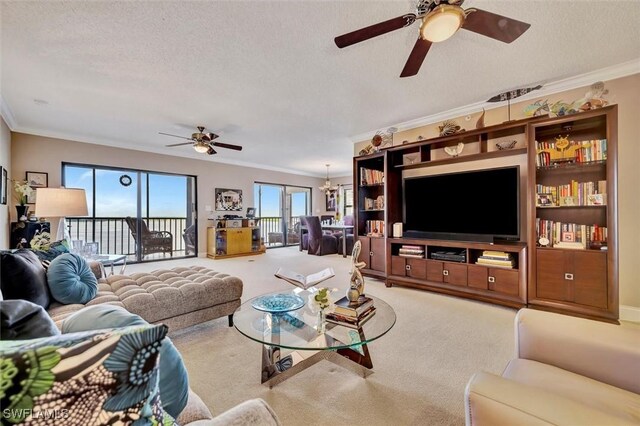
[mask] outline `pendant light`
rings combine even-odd
[[[324,185],[319,187],[321,191],[325,192],[326,195],[330,195],[331,190],[332,191],[336,191],[338,188],[338,186],[332,186],[329,177],[329,169],[330,165],[326,163],[327,173],[326,180]]]

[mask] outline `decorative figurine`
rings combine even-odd
[[[528,88],[524,88],[516,89],[504,92],[494,96],[494,97],[490,98],[487,102],[499,102],[508,101],[508,120],[507,122],[511,121],[510,106],[510,100],[514,99],[529,93],[530,92],[535,90],[539,90],[543,85],[539,85],[537,86]]]
[[[478,119],[476,123],[476,129],[480,129],[485,127],[485,121],[484,123],[485,114],[486,112],[484,108],[482,108],[482,113]]]
[[[444,120],[441,126],[438,126],[439,130],[439,136],[447,136],[455,134],[461,132],[466,131],[460,127],[455,120]]]
[[[366,266],[366,262],[359,262],[358,259],[361,249],[361,242],[357,241],[354,245],[351,257],[351,267],[349,273],[351,275],[350,280],[350,288],[346,291],[346,296],[349,301],[354,302],[358,300],[361,295],[364,295],[364,287],[365,281],[360,269]]]

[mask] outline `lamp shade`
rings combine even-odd
[[[39,217],[54,217],[77,216],[88,216],[88,211],[86,197],[84,189],[68,188],[36,188],[36,205],[35,214]]]

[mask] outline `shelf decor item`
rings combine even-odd
[[[498,150],[506,150],[513,149],[517,143],[516,139],[511,141],[504,141],[496,143],[496,148],[497,146]]]
[[[438,126],[440,136],[447,136],[466,131],[460,127],[455,120],[444,120],[441,126]]]
[[[18,205],[16,205],[17,217],[19,221],[27,221],[27,213],[29,209],[28,205],[30,197],[34,196],[35,190],[29,185],[27,181],[14,181],[14,190],[18,197]]]
[[[506,122],[511,122],[510,105],[511,100],[527,94],[532,91],[541,89],[543,85],[539,85],[534,87],[516,89],[508,91],[498,94],[486,101],[489,102],[499,102],[508,101],[508,121]]]
[[[464,143],[460,142],[456,146],[448,147],[444,147],[444,149],[445,153],[446,153],[452,157],[458,157],[463,151],[464,147]]]
[[[256,298],[251,303],[253,308],[260,311],[277,314],[291,311],[299,309],[303,307],[305,303],[301,297],[291,294],[276,294],[274,295],[268,295]]]
[[[356,241],[353,247],[351,259],[351,267],[349,272],[351,276],[350,279],[350,286],[346,293],[347,300],[354,302],[358,300],[361,295],[364,295],[364,285],[365,283],[364,278],[360,270],[366,266],[366,262],[359,262],[359,258],[362,246],[361,241]]]

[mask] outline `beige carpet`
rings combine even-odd
[[[173,341],[182,353],[190,375],[190,384],[216,415],[249,398],[262,397],[272,406],[285,425],[349,424],[354,425],[464,425],[464,387],[473,373],[482,370],[499,374],[512,356],[514,335],[512,325],[516,310],[413,289],[397,287],[387,288],[379,281],[367,278],[366,291],[388,302],[396,311],[397,321],[393,329],[386,335],[369,345],[375,373],[365,379],[324,360],[271,389],[260,384],[260,345],[244,337],[233,328],[228,328],[226,317],[172,334]],[[168,268],[179,265],[196,264],[241,277],[244,282],[243,300],[268,292],[292,289],[291,285],[273,277],[275,270],[281,266],[307,274],[331,265],[337,276],[325,284],[346,290],[348,277],[349,259],[336,255],[318,257],[299,252],[297,248],[269,249],[265,255],[222,260],[190,259],[129,266],[126,273]]]

